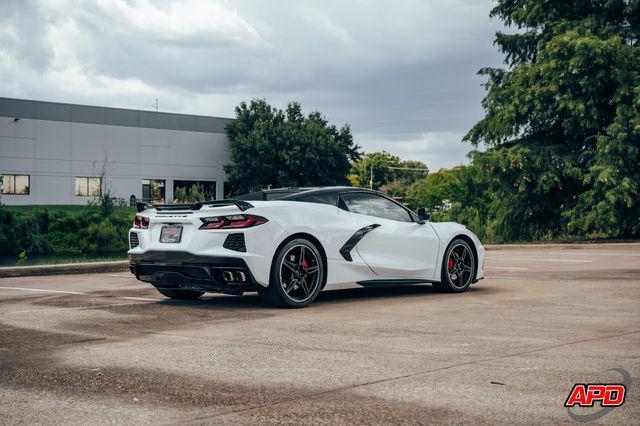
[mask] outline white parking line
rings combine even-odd
[[[0,286],[0,289],[13,290],[17,290],[37,292],[44,292],[55,293],[70,294],[83,295],[87,295],[88,293],[79,292],[73,291],[64,291],[60,290],[42,289],[26,288],[16,287],[8,287]]]
[[[19,291],[36,292],[63,294],[84,295],[82,296],[102,298],[108,297],[111,299],[120,299],[138,301],[148,303],[124,303],[75,307],[28,310],[5,312],[7,311],[0,311],[0,316],[7,315],[30,313],[49,312],[55,311],[76,310],[91,309],[104,307],[121,306],[147,304],[154,302],[158,302],[162,299],[158,299],[139,297],[119,296],[113,297],[105,296],[82,292],[57,290],[51,289],[41,289],[18,287],[8,287],[0,286],[0,289]]]
[[[485,266],[484,269],[490,269],[505,270],[522,271],[526,271],[530,270],[530,268],[518,267],[497,267]]]
[[[636,257],[640,256],[640,253],[622,253],[608,252],[604,253],[598,252],[579,252],[575,251],[565,252],[547,252],[543,252],[548,255],[579,256],[629,256]],[[531,254],[531,251],[518,251],[500,250],[496,250],[491,252],[492,255],[505,254]]]
[[[511,257],[508,259],[500,259],[501,261],[510,260],[529,260],[538,261],[559,262],[563,262],[584,263],[591,263],[594,261],[592,260],[588,260],[566,259],[558,259],[540,258],[518,257]],[[487,259],[491,259],[489,256]]]
[[[10,312],[0,312],[0,316],[6,315],[25,314],[32,313],[51,312],[55,312],[77,310],[93,309],[126,306],[141,305],[145,305],[150,303],[118,303],[116,304],[96,305],[88,306],[61,308],[38,309],[34,310],[8,311]]]
[[[124,297],[117,297],[120,299],[132,300],[147,301],[152,301],[154,302],[161,301],[161,299],[146,298],[138,297],[126,297],[122,296]]]

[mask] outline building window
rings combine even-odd
[[[9,195],[29,195],[30,191],[30,175],[25,175],[3,174],[2,177],[2,184],[1,193]]]
[[[149,179],[142,179],[142,195],[143,201],[161,203],[165,203],[165,180]]]
[[[198,181],[176,180],[174,182],[174,199],[178,202],[197,202],[216,199],[216,181]]]
[[[101,178],[97,177],[75,177],[75,196],[101,196]]]

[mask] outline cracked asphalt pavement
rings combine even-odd
[[[127,273],[44,276],[0,279],[0,424],[185,423],[205,424],[220,423],[367,423],[572,423],[563,404],[575,382],[620,382],[612,368],[625,368],[634,379],[623,407],[615,408],[599,422],[640,424],[640,245],[606,245],[580,249],[549,248],[494,250],[487,252],[486,278],[463,294],[439,294],[428,285],[367,289],[355,285],[323,292],[312,306],[297,310],[281,310],[264,305],[253,293],[244,296],[208,295],[196,302],[169,301]]]

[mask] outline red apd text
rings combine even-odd
[[[622,384],[576,384],[571,391],[565,403],[565,407],[571,407],[575,406],[584,407],[592,407],[598,402],[602,407],[618,407],[624,404],[626,393],[626,387]]]

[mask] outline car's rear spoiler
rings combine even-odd
[[[158,204],[156,205],[143,202],[136,202],[137,211],[141,212],[147,209],[154,208],[159,211],[188,210],[199,210],[204,206],[223,206],[234,205],[242,211],[255,207],[251,204],[243,200],[230,199],[220,200],[206,201],[188,204]]]

